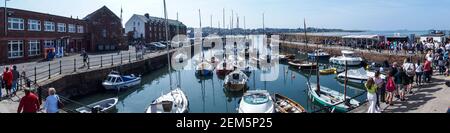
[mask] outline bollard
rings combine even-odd
[[[51,64],[49,62],[48,69],[49,67],[48,71],[49,75],[48,74],[48,79],[51,79],[51,69],[50,71]]]
[[[35,65],[34,70],[34,82],[37,83],[37,70]]]
[[[59,60],[59,68],[60,72],[59,72],[61,76],[62,72],[62,62],[63,61]]]
[[[123,64],[122,56],[122,52],[120,55],[121,63],[119,64]]]
[[[38,87],[37,90],[39,101],[42,101],[41,91],[41,87]]]
[[[103,56],[99,57],[101,58],[100,63],[101,66],[99,67],[103,67],[102,61],[103,57]]]
[[[87,69],[90,69],[90,58],[88,58],[88,63],[87,61],[88,67]]]
[[[113,55],[111,55],[111,66],[113,66],[114,65],[113,60]]]
[[[76,72],[76,58],[74,58],[74,72]]]
[[[129,63],[131,63],[131,53],[129,51]]]

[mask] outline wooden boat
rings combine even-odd
[[[118,110],[115,108],[118,102],[118,98],[110,98],[108,99],[107,99],[94,103],[88,105],[83,107],[77,108],[76,111],[80,113],[114,113]]]
[[[296,68],[300,69],[301,70],[316,70],[318,67],[317,63],[308,62],[299,60],[291,60],[293,61],[289,61],[288,64],[293,67]]]
[[[180,88],[178,88],[154,100],[148,108],[147,107],[146,113],[187,113],[188,111],[188,105],[189,105],[187,96],[184,93]]]
[[[240,70],[235,70],[235,71],[226,76],[224,80],[224,84],[225,88],[229,89],[231,91],[239,91],[243,90],[246,86],[248,81],[248,76]]]
[[[331,74],[335,74],[337,70],[336,68],[331,68],[327,69],[319,70],[320,74],[324,75]]]
[[[228,74],[234,70],[233,64],[232,66],[231,63],[228,63],[224,61],[220,62],[216,67],[216,74],[219,76],[224,76]]]
[[[309,90],[308,93],[311,98],[313,101],[325,106],[330,107],[333,112],[346,112],[350,109],[358,107],[360,103],[356,100],[355,99],[351,99],[347,105],[343,102],[344,100],[344,94],[326,87],[320,86],[320,92],[317,91],[317,86],[313,84],[312,86],[308,83],[307,83],[309,87],[308,86]],[[350,99],[352,97],[346,96],[346,99]]]
[[[294,60],[295,59],[295,55],[293,54],[288,54],[284,55],[279,55],[280,61],[285,61]]]
[[[305,108],[298,103],[291,99],[287,97],[280,94],[275,94],[274,97],[275,104],[276,110],[276,112],[281,113],[306,113],[306,112]]]

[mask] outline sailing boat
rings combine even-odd
[[[168,64],[170,83],[170,88],[172,91],[166,94],[161,96],[153,101],[152,101],[151,105],[147,108],[146,113],[187,113],[188,111],[188,105],[189,107],[188,99],[184,92],[182,91],[180,87],[175,88],[177,89],[172,90],[172,77],[170,57],[169,47],[167,47],[167,54]],[[168,24],[167,13],[166,4],[165,0],[164,1],[164,10],[165,16],[166,40],[168,43]]]
[[[195,69],[196,70],[196,74],[200,76],[209,76],[213,74],[212,72],[214,69],[213,65],[212,65],[206,61],[205,60],[204,50],[202,49],[204,49],[203,44],[203,38],[201,35],[201,40],[202,54],[202,58],[200,63],[198,64],[197,65]],[[201,20],[201,13],[199,8],[200,29],[201,27],[202,29]]]
[[[319,76],[320,78],[319,70],[315,70],[317,71],[317,84],[310,84],[309,80],[308,78],[308,83],[307,81],[309,91],[308,92],[309,96],[311,97],[313,102],[317,102],[327,107],[331,107],[331,112],[348,112],[350,109],[358,107],[360,103],[356,100],[355,99],[351,99],[351,97],[346,96],[346,93],[343,94],[339,92],[329,88],[320,85]],[[317,63],[318,62],[319,58],[316,58]]]

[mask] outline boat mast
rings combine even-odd
[[[344,104],[347,105],[348,105],[347,100],[347,96],[346,95],[347,91],[346,93],[347,89],[348,75],[348,63],[349,62],[345,61],[345,73],[344,88]]]
[[[165,23],[165,39],[167,43],[167,44],[170,44],[168,40],[169,40],[168,37],[169,33],[168,32],[168,18],[167,13],[166,2],[167,1],[163,0],[164,5],[164,9]],[[167,52],[168,66],[170,83],[170,89],[172,89],[172,80],[171,69],[170,54],[170,49],[169,45],[167,47]]]
[[[204,62],[204,52],[203,47],[204,49],[203,44],[203,35],[201,31],[201,38],[200,36],[201,44],[202,58],[202,62]],[[199,21],[200,29],[202,29],[201,16],[201,11],[199,8],[198,12],[199,10]]]
[[[306,24],[306,20],[304,17],[304,31],[305,41],[306,47],[308,44],[307,31]]]
[[[319,47],[319,44],[317,43],[316,57],[316,64],[317,80],[317,90],[319,93],[318,93],[320,97],[320,77],[319,64],[319,59],[318,54],[319,56],[319,49],[318,51]],[[304,23],[305,27],[306,27],[306,19],[304,19]],[[306,28],[305,29],[305,33],[306,33]],[[305,37],[307,37],[306,34],[305,35]],[[313,63],[312,65],[314,65]]]

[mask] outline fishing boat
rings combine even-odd
[[[228,74],[234,70],[233,66],[225,61],[223,61],[219,63],[216,67],[216,74],[220,76],[224,76]]]
[[[106,90],[115,90],[126,89],[135,86],[139,85],[141,82],[141,77],[135,76],[134,74],[128,75],[124,75],[126,76],[121,75],[117,72],[115,71],[113,71],[109,73],[107,78],[106,79],[102,84]]]
[[[329,68],[327,69],[319,70],[320,74],[323,75],[331,74],[335,74],[337,70],[337,68]]]
[[[313,84],[312,84],[308,86],[309,90],[308,93],[313,101],[313,102],[317,102],[322,105],[329,107],[331,107],[332,112],[346,112],[350,109],[358,107],[360,103],[356,100],[348,96],[346,96],[346,99],[350,99],[347,105],[344,101],[344,94],[326,87],[320,86],[320,92],[317,91],[317,85]]]
[[[295,55],[293,54],[287,54],[285,55],[279,55],[280,62],[281,61],[285,61],[294,60],[295,59]]]
[[[239,91],[243,90],[246,86],[248,81],[248,76],[240,70],[236,70],[234,71],[225,77],[224,82],[224,86],[231,91]]]
[[[166,94],[161,96],[152,102],[150,106],[147,108],[146,113],[187,113],[189,109],[188,110],[188,105],[189,105],[187,96],[184,93],[180,88],[178,88]]]
[[[368,79],[369,77],[373,77],[375,76],[375,72],[368,71],[363,68],[358,68],[360,69],[356,69],[348,70],[347,75],[348,81],[354,83],[360,84],[364,84]],[[338,74],[337,76],[338,80],[344,81],[345,79],[345,71],[343,72]],[[382,74],[379,76],[383,79],[387,78],[386,77],[386,76]]]
[[[293,61],[289,61],[288,64],[293,67],[296,68],[300,69],[301,70],[314,70],[318,68],[317,63],[310,62],[298,60],[291,60]]]
[[[315,50],[313,53],[309,53],[307,54],[309,59],[314,59],[318,58],[320,60],[328,60],[330,58],[330,54],[321,49],[317,49],[319,50]]]
[[[341,50],[342,56],[335,57],[331,57],[329,60],[331,63],[339,65],[345,65],[346,61],[348,66],[356,66],[361,65],[361,64],[363,61],[364,60],[360,57],[355,56],[355,53],[353,51],[343,50],[342,52]]]
[[[240,113],[275,113],[275,105],[271,96],[269,92],[265,90],[250,90],[246,92],[240,101],[238,111]]]
[[[202,62],[196,66],[196,74],[200,76],[209,76],[213,74],[214,66],[207,62]]]
[[[118,98],[110,98],[108,99],[107,99],[94,103],[75,109],[77,112],[82,113],[114,113],[117,111],[116,106],[118,102]]]
[[[276,110],[276,112],[281,113],[306,113],[306,112],[305,108],[298,103],[291,99],[287,97],[280,94],[275,94],[274,97],[275,104]]]

